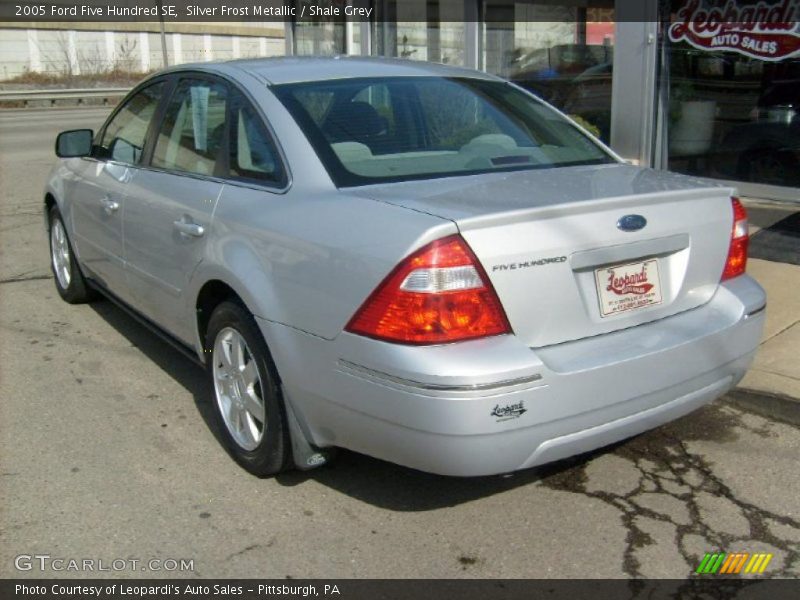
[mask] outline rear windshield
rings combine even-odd
[[[352,79],[280,85],[272,88],[303,130],[338,187],[499,171],[534,169],[615,162],[610,155],[559,114],[536,99],[504,82],[462,78],[395,77],[387,78]]]

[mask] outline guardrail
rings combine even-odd
[[[7,102],[23,102],[26,107],[30,101],[49,101],[51,106],[55,104],[57,100],[76,100],[79,105],[86,99],[91,98],[99,98],[103,100],[103,104],[108,104],[109,99],[122,97],[129,92],[129,88],[88,88],[86,89],[61,89],[14,91],[0,91],[0,103]]]

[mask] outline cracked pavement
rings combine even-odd
[[[0,529],[0,577],[76,576],[80,574],[13,570],[15,555],[41,553],[70,558],[194,558],[194,573],[122,572],[116,576],[290,577],[458,577],[683,578],[691,575],[706,551],[773,552],[767,577],[800,576],[800,479],[797,475],[800,428],[747,413],[721,400],[674,423],[590,455],[510,476],[461,480],[423,474],[349,452],[341,452],[331,467],[306,473],[288,473],[267,481],[249,477],[226,456],[208,425],[209,405],[199,369],[107,302],[75,307],[61,303],[50,279],[40,205],[41,188],[52,158],[52,142],[58,129],[100,124],[104,110],[0,111]]]
[[[672,424],[618,446],[614,451],[595,458],[587,464],[570,469],[545,480],[544,484],[553,489],[583,494],[615,508],[627,532],[622,568],[629,577],[675,577],[675,570],[684,565],[697,565],[705,551],[714,550],[772,552],[779,562],[772,565],[772,577],[796,577],[800,566],[800,516],[796,512],[788,513],[769,502],[762,504],[745,493],[740,495],[741,486],[727,481],[719,475],[716,463],[704,449],[705,443],[716,440],[721,443],[743,442],[742,435],[750,438],[748,442],[758,444],[758,439],[776,441],[780,436],[774,423],[719,403]],[[669,550],[660,555],[657,546],[669,546]],[[713,429],[706,422],[700,429],[700,423],[706,420],[714,421]],[[658,565],[658,556],[669,561]]]

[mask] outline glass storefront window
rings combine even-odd
[[[551,4],[530,1],[484,0],[482,7],[483,15],[482,66],[487,71],[508,78],[553,104],[570,115],[581,117],[584,125],[606,142],[610,142],[613,53],[615,34],[613,0],[581,1],[568,0]]]
[[[666,33],[665,60],[662,83],[668,94],[668,115],[666,115],[668,165],[671,170],[696,175],[753,183],[795,187],[800,186],[800,23],[782,21],[781,10],[786,3],[770,0],[725,2],[679,0],[670,3],[671,22]]]
[[[376,53],[384,56],[435,62],[460,66],[465,65],[464,48],[465,25],[464,20],[464,0],[394,0],[377,3],[374,35]]]
[[[345,28],[344,20],[337,20],[320,18],[306,22],[296,22],[294,26],[294,34],[295,54],[300,55],[320,55],[327,56],[346,53]]]

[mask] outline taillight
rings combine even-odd
[[[459,234],[432,242],[406,258],[389,274],[358,310],[346,327],[349,332],[384,340],[408,344],[439,344],[510,333],[510,327],[498,298],[477,258]]]
[[[724,270],[721,279],[723,281],[745,274],[749,241],[748,222],[746,209],[741,203],[739,198],[732,198],[733,216],[733,225],[729,250]]]

